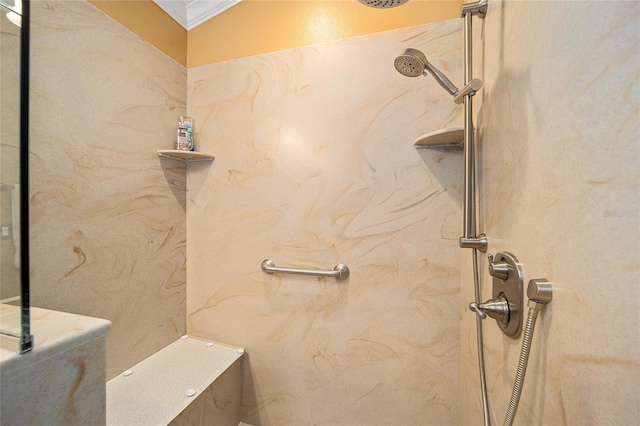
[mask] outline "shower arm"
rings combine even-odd
[[[482,87],[482,81],[478,79],[472,79],[460,90],[439,70],[427,61],[423,74],[426,76],[430,72],[441,87],[454,97],[454,101],[457,105],[463,103],[465,96],[474,96]]]
[[[468,89],[474,84],[472,70],[472,19],[474,14],[483,19],[486,13],[487,5],[487,0],[481,0],[477,2],[462,5],[462,16],[464,20],[464,76],[465,86],[462,90],[470,92],[462,96],[464,107],[464,188],[463,211],[464,218],[463,235],[459,241],[460,248],[471,248],[486,252],[488,241],[485,235],[476,235],[476,215],[475,194],[476,190],[475,169],[475,159],[473,133],[473,120],[472,97],[476,92]]]

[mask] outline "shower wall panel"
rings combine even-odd
[[[423,50],[433,63],[457,81],[461,79],[461,25],[458,19],[188,69],[188,109],[197,126],[197,149],[216,155],[214,163],[189,165],[187,205],[188,240],[188,333],[246,348],[243,400],[244,422],[257,425],[293,424],[378,425],[457,424],[460,251],[458,247],[463,156],[460,149],[417,151],[411,143],[419,135],[461,123],[461,109],[432,79],[403,77],[395,71],[392,60],[409,46]],[[352,274],[347,281],[316,277],[264,274],[259,267],[266,257],[278,265],[330,270],[338,263],[348,264]]]
[[[185,169],[182,163],[158,159],[156,149],[171,148],[178,117],[186,111],[186,69],[169,58],[85,1],[32,2],[31,137],[30,141],[31,197],[31,268],[32,302],[34,306],[108,319],[114,324],[107,336],[107,378],[112,377],[170,343],[185,332],[185,249]]]
[[[553,300],[541,315],[535,331],[525,385],[515,423],[542,425],[636,425],[640,416],[640,319],[637,306],[640,299],[639,243],[640,239],[640,104],[640,4],[636,2],[507,2],[490,2],[486,20],[475,25],[475,74],[485,82],[478,122],[480,130],[479,153],[479,231],[489,234],[489,253],[507,250],[516,255],[523,265],[526,285],[530,279],[545,277],[554,283]],[[475,341],[475,317],[466,307],[473,299],[471,257],[467,252],[463,258],[460,394],[460,424],[479,424],[482,418]],[[503,336],[493,320],[484,321],[488,384],[493,425],[503,422],[514,381],[521,343]],[[485,258],[481,265],[485,301],[491,296],[491,283]]]

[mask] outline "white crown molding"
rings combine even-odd
[[[152,0],[185,29],[190,30],[237,4],[243,0]]]
[[[243,0],[222,0],[218,1],[204,0],[194,0],[186,5],[189,24],[188,30],[192,29],[217,15],[234,6]]]
[[[168,14],[179,24],[186,29],[188,29],[188,23],[187,18],[186,7],[185,3],[181,0],[152,0]]]

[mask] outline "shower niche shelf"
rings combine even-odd
[[[453,127],[432,132],[421,136],[414,140],[413,144],[415,148],[419,149],[432,148],[437,148],[450,147],[454,148],[459,147],[463,147],[464,133],[464,128],[460,127]]]
[[[175,150],[157,150],[158,155],[161,157],[170,158],[175,160],[187,162],[202,161],[212,161],[215,157],[212,155],[200,152],[193,151]]]

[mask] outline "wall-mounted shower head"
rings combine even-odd
[[[401,5],[407,2],[409,0],[357,0],[361,3],[367,6],[380,9],[386,9],[396,7]]]
[[[458,90],[454,84],[441,72],[427,61],[426,57],[421,51],[411,48],[407,48],[404,53],[395,59],[394,64],[397,71],[403,75],[410,77],[417,77],[421,75],[426,75],[427,73],[431,73],[438,83],[449,93],[453,96],[457,94]]]

